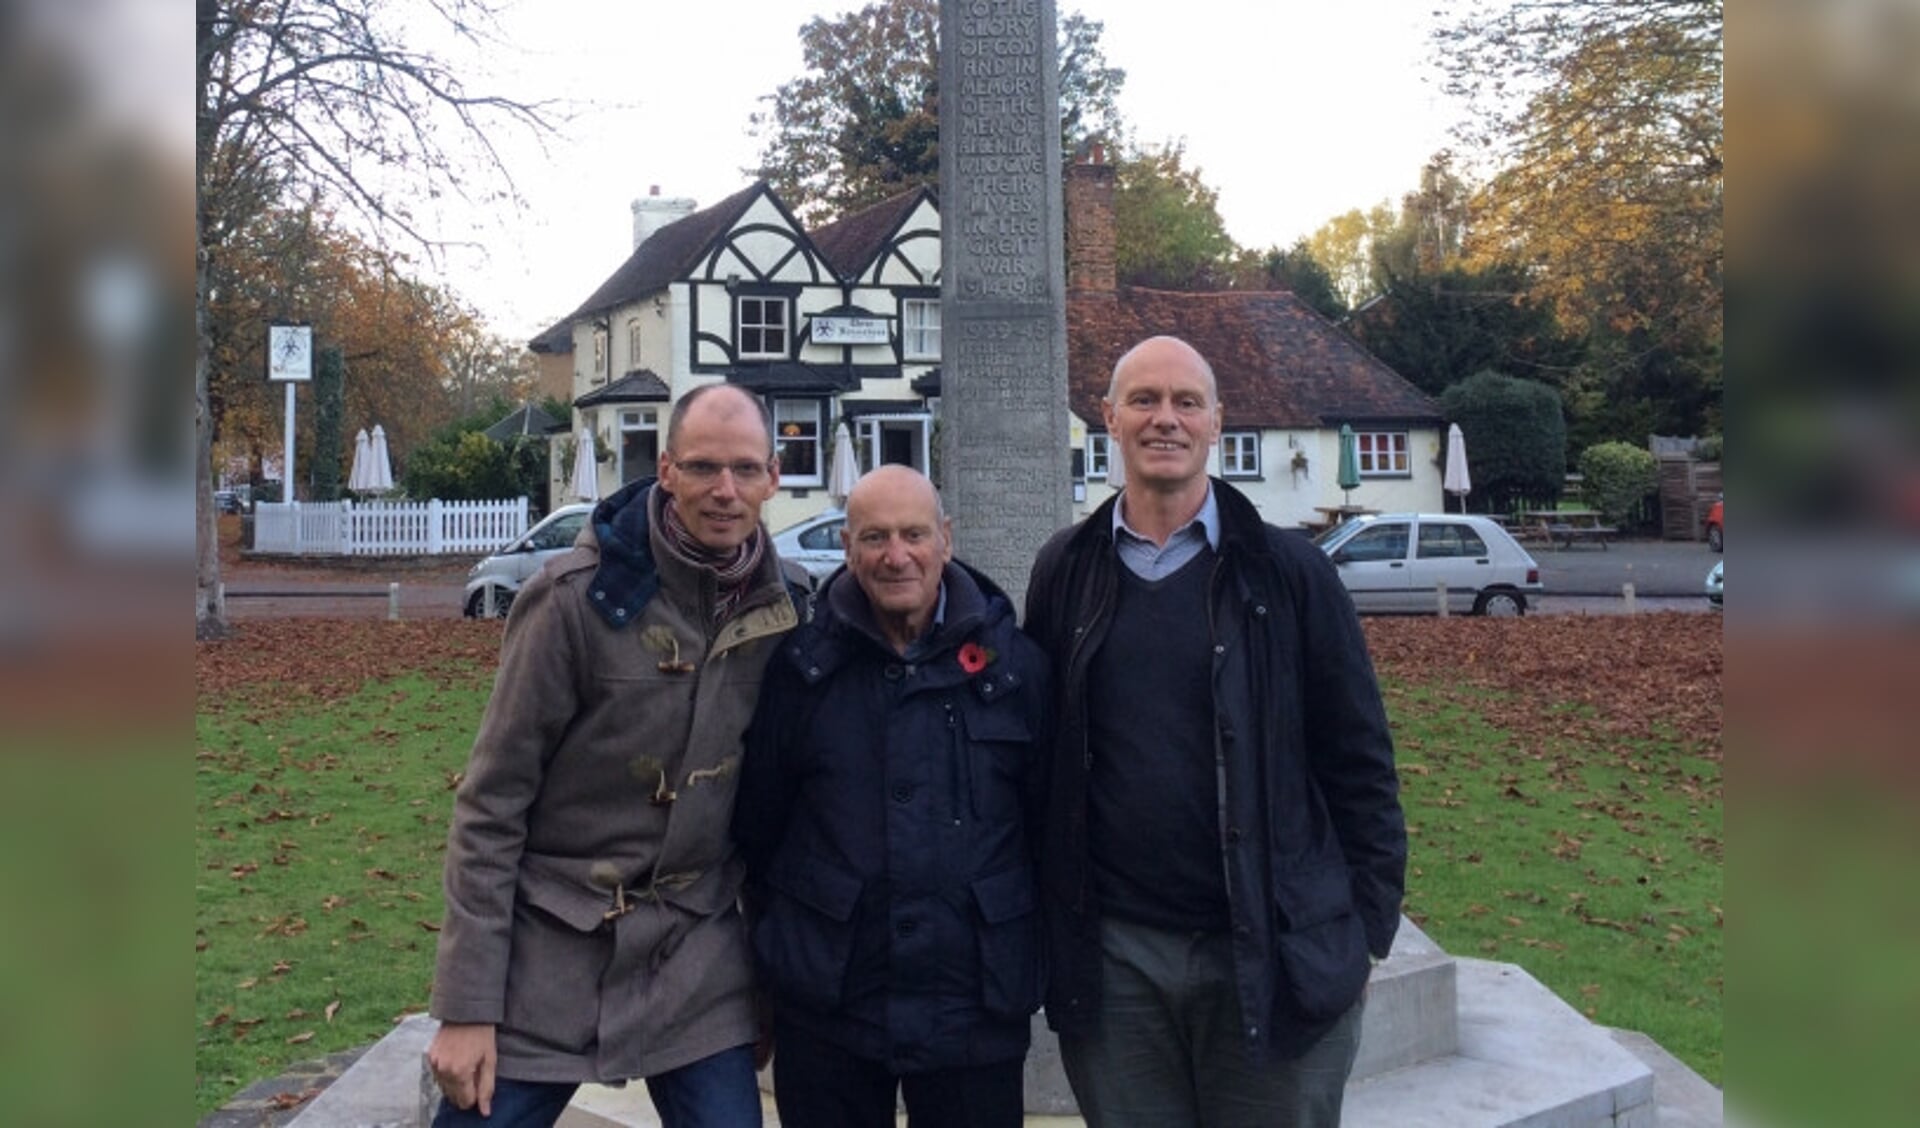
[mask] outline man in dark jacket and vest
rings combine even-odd
[[[1041,796],[1043,716],[1049,687],[1044,656],[1017,628],[1008,598],[985,576],[952,559],[950,527],[931,482],[911,468],[888,465],[863,476],[849,498],[843,536],[848,563],[824,585],[811,623],[789,636],[770,665],[749,740],[734,829],[748,867],[753,952],[774,1011],[774,1089],[781,1124],[789,1128],[891,1128],[898,1091],[912,1128],[1016,1128],[1022,1121],[1022,1066],[1041,989],[1041,947],[1035,900],[1031,819]]]
[[[1407,845],[1387,722],[1357,615],[1332,565],[1306,538],[1265,524],[1247,498],[1204,471],[1223,418],[1212,369],[1194,348],[1170,336],[1141,342],[1115,365],[1104,420],[1126,471],[1123,492],[1041,549],[1030,580],[1025,627],[1055,660],[1057,718],[1041,877],[1051,963],[1046,1005],[1080,1109],[1091,1126],[1335,1126],[1358,1044],[1361,1002],[1372,959],[1387,956],[1398,923]]]
[[[599,504],[573,550],[545,566],[516,596],[506,625],[500,671],[456,798],[445,866],[446,907],[430,1008],[442,1022],[427,1057],[445,1096],[435,1127],[552,1125],[581,1083],[643,1079],[666,1128],[757,1128],[762,1120],[753,1049],[758,1033],[746,932],[738,901],[745,872],[729,834],[744,737],[767,661],[799,617],[759,512],[778,484],[771,425],[759,400],[737,387],[715,383],[682,397],[671,414],[659,480],[638,481]]]

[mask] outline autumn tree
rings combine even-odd
[[[1691,434],[1718,414],[1722,339],[1722,7],[1718,0],[1565,0],[1551,5],[1456,3],[1437,39],[1450,88],[1475,110],[1460,138],[1491,173],[1475,199],[1464,254],[1471,266],[1516,262],[1527,270],[1531,295],[1551,304],[1565,329],[1586,339],[1586,358],[1564,384],[1576,446],[1613,438],[1643,441],[1648,430]]]
[[[1218,191],[1205,184],[1200,169],[1186,167],[1183,142],[1126,154],[1115,161],[1115,272],[1119,283],[1166,289],[1215,289],[1223,285],[1226,267],[1237,250],[1217,210]]]
[[[1472,188],[1455,170],[1453,154],[1444,152],[1432,156],[1420,171],[1418,188],[1402,196],[1401,207],[1390,228],[1373,232],[1370,250],[1372,286],[1384,293],[1394,280],[1439,273],[1458,264],[1470,220]]]
[[[460,413],[462,357],[483,337],[472,314],[453,295],[403,276],[405,261],[345,229],[324,211],[269,209],[230,241],[215,266],[207,322],[211,354],[209,398],[214,434],[212,447],[222,463],[242,461],[257,482],[265,453],[283,441],[282,389],[263,380],[266,324],[289,315],[312,325],[317,346],[341,348],[348,371],[342,392],[342,437],[378,423],[384,426],[397,457]],[[296,463],[315,470],[326,457],[349,454],[342,441],[317,446],[312,413],[302,413]],[[488,391],[510,392],[521,385],[497,381],[485,385]]]
[[[1325,268],[1342,300],[1349,307],[1356,307],[1382,289],[1375,270],[1375,245],[1393,232],[1398,222],[1398,215],[1389,201],[1383,200],[1364,211],[1356,207],[1329,219],[1306,238],[1313,258]]]
[[[218,265],[228,247],[268,210],[288,200],[347,207],[376,229],[431,248],[432,240],[411,202],[449,191],[472,199],[476,191],[507,194],[513,182],[488,134],[507,124],[546,130],[542,108],[467,88],[466,69],[418,47],[421,28],[403,29],[392,5],[376,0],[196,0],[196,352],[197,520],[196,635],[209,638],[225,632],[216,597],[219,576],[212,489],[214,344],[208,319]],[[440,0],[406,10],[408,19],[440,20],[456,44],[493,49],[494,7],[486,0]],[[298,317],[297,303],[272,315]]]
[[[765,98],[770,108],[751,117],[750,129],[763,140],[759,166],[745,172],[768,181],[805,222],[816,223],[853,211],[919,185],[937,186],[939,127],[939,0],[878,0],[857,11],[809,20],[800,30],[805,71]],[[1072,11],[1059,16],[1057,33],[1062,157],[1091,135],[1120,139],[1124,128],[1115,103],[1126,73],[1107,64],[1100,42],[1103,25]]]
[[[1338,321],[1347,315],[1347,306],[1334,284],[1331,273],[1314,257],[1307,239],[1303,236],[1289,248],[1271,247],[1263,251],[1243,250],[1237,252],[1227,269],[1228,284],[1232,289],[1257,291],[1282,290],[1289,292],[1330,320]]]
[[[538,380],[535,360],[522,343],[490,331],[476,312],[456,302],[442,312],[443,367],[454,411],[461,416],[479,411],[488,401],[503,400],[517,405],[531,398]],[[570,418],[570,410],[555,417]]]
[[[1513,263],[1473,269],[1457,263],[1434,270],[1409,269],[1404,275],[1388,267],[1380,299],[1353,314],[1351,325],[1354,336],[1374,355],[1422,390],[1435,395],[1482,369],[1494,369],[1560,388],[1570,380],[1584,354],[1584,339],[1563,330],[1551,303],[1531,296],[1528,272]]]

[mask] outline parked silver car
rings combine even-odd
[[[477,618],[485,616],[488,594],[491,590],[493,614],[497,617],[505,617],[516,592],[546,561],[570,548],[585,524],[593,508],[592,503],[575,503],[558,508],[498,552],[481,560],[470,569],[465,587],[464,607],[467,617]]]
[[[1543,592],[1538,563],[1503,527],[1488,518],[1474,515],[1397,513],[1356,517],[1317,537],[1315,542],[1331,557],[1356,606],[1362,612],[1437,613],[1437,587],[1446,585],[1448,611],[1505,616],[1525,615],[1529,597]]]
[[[773,542],[782,559],[798,565],[808,573],[812,586],[816,588],[844,563],[845,555],[840,535],[846,519],[842,510],[830,508],[787,527],[773,535]]]

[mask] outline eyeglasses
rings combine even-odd
[[[736,484],[747,486],[756,485],[764,481],[770,471],[770,462],[740,461],[725,463],[694,459],[673,462],[674,467],[681,473],[698,482],[709,483],[717,480],[722,472],[729,472]]]

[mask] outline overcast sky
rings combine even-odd
[[[692,197],[703,207],[746,185],[759,148],[746,129],[760,98],[801,71],[797,30],[809,17],[860,8],[856,0],[731,0],[708,4],[638,5],[622,0],[522,0],[506,23],[511,48],[489,54],[481,81],[519,97],[567,99],[581,112],[547,153],[508,137],[511,168],[529,209],[451,210],[442,225],[447,236],[484,247],[450,255],[444,277],[509,337],[527,338],[577,306],[630,252],[630,201],[657,184],[665,196]],[[1186,139],[1188,160],[1220,194],[1219,208],[1231,236],[1243,246],[1287,245],[1341,211],[1397,197],[1413,187],[1425,157],[1445,145],[1450,112],[1431,79],[1428,39],[1431,0],[1375,0],[1257,5],[1236,0],[1084,0],[1060,5],[1102,22],[1108,62],[1128,72],[1120,108],[1141,142]]]

